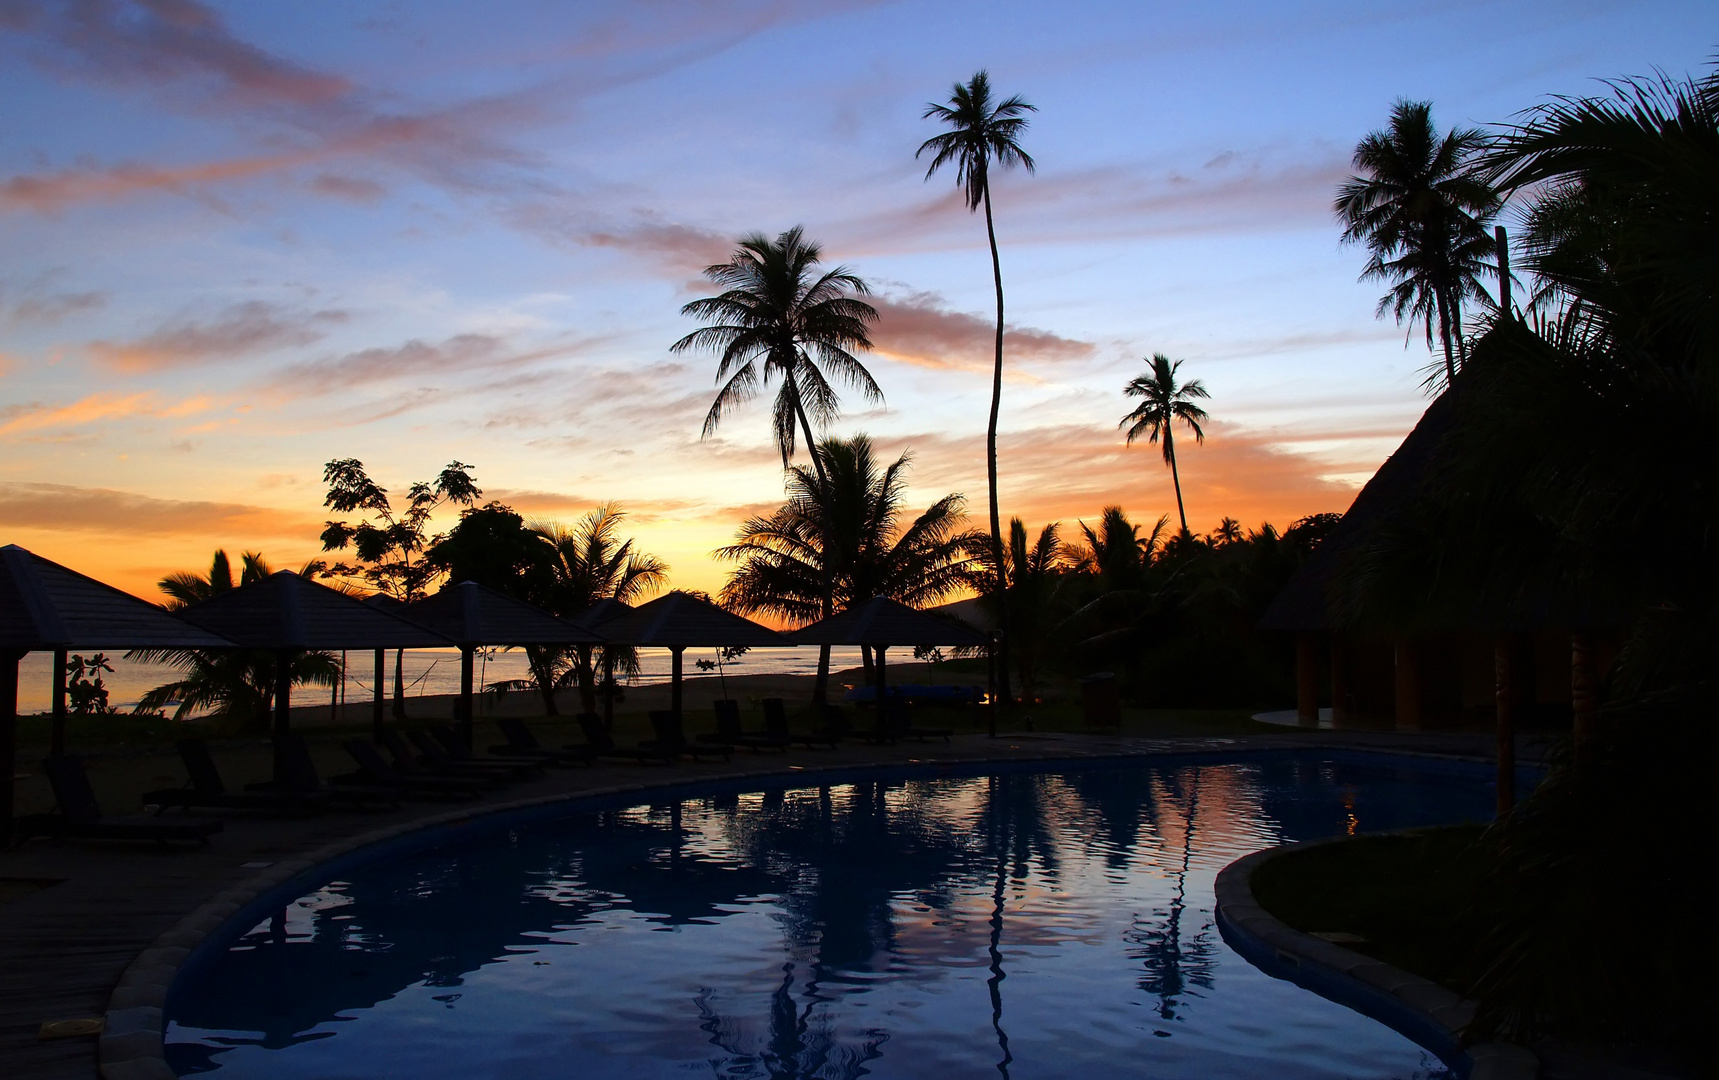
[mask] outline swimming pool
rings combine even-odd
[[[1227,862],[1263,846],[1329,835],[1488,817],[1492,796],[1478,772],[1373,759],[1265,756],[1122,766],[1053,766],[977,775],[856,775],[759,790],[710,789],[494,821],[347,862],[274,900],[272,910],[194,956],[172,988],[167,1007],[167,1059],[181,1075],[216,1069],[223,1078],[459,1077],[951,1077],[996,1074],[1007,1077],[1429,1077],[1446,1075],[1437,1058],[1380,1024],[1257,970],[1225,946],[1213,923],[1212,879]]]

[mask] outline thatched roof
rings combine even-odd
[[[599,624],[602,636],[618,644],[667,647],[731,646],[766,647],[788,644],[781,634],[726,610],[707,600],[681,591],[673,591],[638,607],[628,613]]]
[[[1331,610],[1331,591],[1344,562],[1365,543],[1375,527],[1417,495],[1436,462],[1438,447],[1455,420],[1455,398],[1448,393],[1433,401],[1411,432],[1360,491],[1338,525],[1326,537],[1263,614],[1257,626],[1264,630],[1324,630],[1338,627]]]
[[[599,635],[532,605],[472,581],[448,585],[432,596],[407,606],[403,613],[405,617],[464,646],[493,645],[558,645],[599,643],[603,640]]]
[[[16,545],[0,547],[0,648],[34,650],[60,649],[201,648],[231,647],[232,642],[179,620],[160,607],[67,568]]]
[[[875,597],[787,635],[793,643],[805,645],[867,645],[875,647],[914,646],[978,646],[986,644],[986,636],[955,619],[917,610],[888,597]]]
[[[250,649],[354,649],[444,647],[454,644],[451,640],[417,624],[284,569],[267,578],[224,593],[178,612],[179,617]]]

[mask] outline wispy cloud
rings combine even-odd
[[[349,315],[342,310],[290,311],[260,300],[234,304],[208,319],[178,318],[139,338],[131,341],[94,341],[87,346],[92,357],[106,368],[128,374],[145,373],[193,366],[216,361],[249,358],[279,349],[311,344],[325,336],[329,327],[347,322]]]
[[[127,394],[99,392],[65,405],[54,406],[37,403],[11,405],[0,409],[0,436],[109,422],[138,416],[177,419],[205,412],[216,406],[212,399],[201,395],[165,403],[153,390]]]
[[[990,369],[993,360],[995,323],[979,316],[950,309],[941,296],[932,292],[914,292],[899,296],[883,295],[870,300],[881,315],[873,336],[876,350],[897,359],[927,367]],[[1048,331],[1009,325],[1005,343],[1011,358],[1018,361],[1049,362],[1089,357],[1095,350],[1093,343],[1066,338]]]
[[[108,489],[44,483],[0,483],[0,518],[16,529],[55,530],[125,536],[187,536],[217,547],[223,536],[306,537],[319,532],[322,523],[312,515],[232,502],[165,499]]]
[[[321,359],[292,364],[277,371],[269,381],[270,387],[300,396],[314,396],[344,391],[371,384],[409,382],[423,386],[427,380],[439,381],[451,376],[527,369],[537,364],[564,359],[606,343],[607,337],[564,337],[540,344],[520,345],[504,334],[464,333],[433,342],[414,338],[398,345],[373,347]]]

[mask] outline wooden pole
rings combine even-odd
[[[613,728],[615,687],[614,682],[614,670],[613,657],[610,646],[604,646],[604,659],[603,663],[605,692],[604,697],[604,719],[605,729],[612,732]]]
[[[0,851],[9,848],[12,841],[13,821],[15,813],[15,781],[16,767],[18,666],[27,651],[19,649],[0,651],[0,815]]]
[[[1496,749],[1497,765],[1496,785],[1497,793],[1496,813],[1500,817],[1507,815],[1515,805],[1515,750],[1513,717],[1514,697],[1514,674],[1509,639],[1501,636],[1495,644],[1494,656],[1495,662]]]
[[[62,756],[65,752],[67,717],[67,666],[69,661],[68,650],[61,648],[54,651],[54,666],[50,755],[55,757]]]
[[[1422,726],[1422,713],[1420,697],[1420,677],[1417,650],[1413,641],[1399,640],[1395,646],[1395,727],[1399,730],[1419,731]]]
[[[1299,631],[1296,640],[1297,719],[1299,723],[1308,726],[1317,726],[1319,717],[1318,695],[1319,685],[1317,664],[1318,660],[1318,642],[1316,634],[1311,631]]]
[[[682,658],[684,646],[671,646],[671,708],[678,721],[683,718]]]
[[[386,653],[384,649],[379,648],[374,651],[374,668],[372,714],[373,741],[380,744],[383,737],[386,711],[384,685],[386,673]]]
[[[293,649],[277,650],[275,658],[276,664],[275,714],[273,728],[273,776],[276,790],[283,791],[290,789],[289,779],[282,747],[284,741],[290,730],[290,701]]]
[[[468,754],[474,751],[474,707],[473,696],[475,647],[471,645],[462,645],[460,651],[460,696],[458,702],[458,716],[460,735]]]

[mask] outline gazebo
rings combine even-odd
[[[636,609],[624,602],[611,597],[603,599],[565,618],[569,621],[588,630],[597,631],[604,624],[631,613]],[[610,650],[605,647],[603,661],[603,671],[601,685],[606,688],[603,694],[603,720],[606,728],[612,729],[614,704],[613,681],[614,658]]]
[[[291,655],[297,651],[325,649],[385,649],[451,646],[454,642],[417,624],[284,569],[267,578],[224,593],[178,612],[179,619],[224,637],[243,648],[273,651],[277,657],[274,724],[276,782],[286,781],[279,742],[290,729]]]
[[[18,673],[19,661],[30,651],[53,650],[55,654],[55,707],[51,751],[55,756],[64,753],[64,722],[63,698],[65,655],[71,649],[192,648],[228,648],[234,643],[174,618],[160,607],[71,570],[14,544],[0,548],[0,846],[10,842],[14,802]]]
[[[682,654],[687,647],[767,647],[788,644],[777,632],[726,610],[704,598],[677,589],[621,615],[598,624],[598,631],[611,642],[637,646],[667,647],[671,653],[671,708],[678,718],[682,713]]]
[[[895,646],[938,646],[977,647],[989,644],[985,635],[952,617],[942,617],[912,608],[894,599],[875,597],[799,629],[788,635],[792,643],[806,645],[868,645],[875,653],[877,701],[880,711],[887,703],[886,650]]]
[[[596,644],[605,640],[598,633],[470,580],[445,587],[434,595],[405,607],[405,617],[455,642],[461,650],[461,687],[457,716],[460,733],[469,751],[472,747],[474,652],[481,645],[555,645]]]

